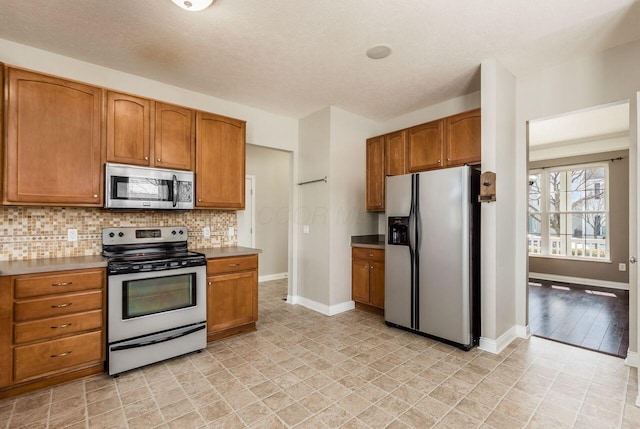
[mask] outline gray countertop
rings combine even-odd
[[[0,261],[0,276],[31,274],[47,272],[81,269],[100,268],[105,268],[107,264],[106,260],[100,255],[93,255],[91,256],[67,257],[56,258],[36,259],[16,261]],[[256,254],[262,253],[262,249],[257,249],[236,246],[232,247],[195,249],[189,249],[206,255],[206,259]]]
[[[384,251],[385,245],[385,236],[381,234],[372,235],[351,236],[351,247],[361,247],[366,248],[383,249]]]

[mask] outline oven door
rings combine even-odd
[[[112,275],[108,277],[108,339],[110,344],[116,342],[169,330],[206,321],[206,265],[169,270]]]
[[[106,168],[105,187],[105,208],[133,208],[138,209],[142,208],[157,209],[193,209],[193,173],[184,171],[178,171],[162,169],[131,166],[107,163]]]

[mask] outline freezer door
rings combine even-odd
[[[411,264],[410,247],[403,245],[389,245],[389,231],[386,231],[385,258],[385,321],[404,327],[411,328]],[[389,217],[409,216],[411,207],[411,181],[412,175],[402,175],[400,176],[390,176],[386,178],[386,199],[385,203],[386,217],[385,226],[389,226]]]
[[[419,234],[419,294],[418,303],[419,331],[464,345],[471,345],[472,341],[471,327],[470,290],[469,272],[470,266],[470,206],[469,201],[470,167],[457,167],[419,174],[419,215],[417,219]]]

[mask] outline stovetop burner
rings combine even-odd
[[[168,270],[196,266],[206,265],[205,255],[187,250],[187,227],[168,227],[136,228],[126,227],[124,228],[107,228],[103,230],[103,255],[108,261],[107,268],[109,275],[137,272]]]

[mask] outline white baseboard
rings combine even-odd
[[[525,326],[519,325],[515,325],[516,331],[516,336],[520,338],[529,339],[531,336],[530,328],[529,325]]]
[[[629,284],[627,283],[609,281],[593,279],[548,274],[529,272],[529,278],[533,278],[543,280],[587,285],[606,288],[624,290],[629,290]]]
[[[284,279],[288,277],[288,272],[284,272],[282,273],[271,274],[267,275],[259,276],[258,281],[261,282],[269,281],[274,280]]]
[[[638,352],[634,352],[628,351],[627,356],[624,361],[625,365],[632,367],[639,368],[640,368],[640,356]]]
[[[494,354],[499,354],[516,338],[529,338],[530,334],[528,326],[514,325],[497,339],[496,340],[482,337],[480,339],[479,349]]]
[[[354,301],[349,301],[329,306],[325,304],[319,303],[310,299],[304,297],[288,295],[287,298],[287,302],[291,304],[298,304],[317,312],[323,314],[327,316],[331,316],[347,311],[354,309],[355,305]]]

